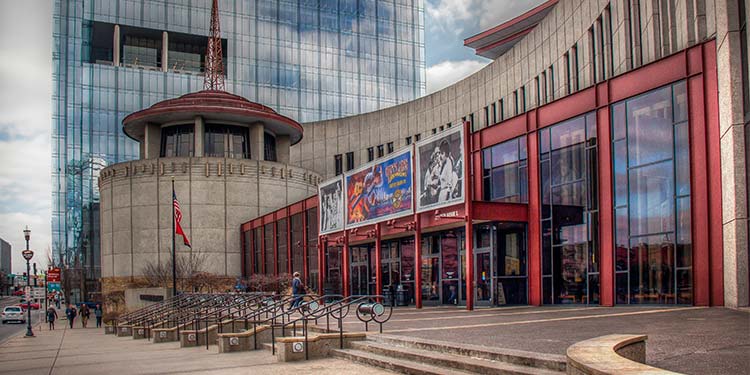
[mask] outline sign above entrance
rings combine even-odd
[[[347,174],[345,178],[346,202],[346,228],[353,228],[411,214],[413,213],[412,194],[412,158],[411,147],[392,155],[386,159],[365,165]]]
[[[344,230],[344,224],[345,204],[343,182],[342,176],[338,176],[337,178],[323,182],[319,186],[319,210],[320,234],[326,234]]]
[[[416,157],[415,161],[416,169],[415,185],[418,193],[417,200],[417,212],[423,212],[434,209],[464,202],[464,187],[465,169],[464,146],[464,133],[462,127],[456,127],[416,143]]]

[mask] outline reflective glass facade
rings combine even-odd
[[[615,282],[617,303],[691,304],[693,296],[692,283],[693,254],[691,231],[691,202],[689,129],[686,85],[683,81],[613,105],[612,109],[613,159],[615,222]]]
[[[99,241],[94,229],[99,220],[89,213],[98,211],[97,176],[103,166],[138,158],[138,144],[121,133],[121,121],[128,114],[147,107],[159,101],[203,89],[202,57],[209,26],[211,0],[126,0],[68,1],[56,0],[54,6],[53,46],[52,235],[53,256],[60,262],[83,265],[94,279],[99,277]],[[280,113],[302,122],[341,117],[375,110],[420,97],[425,91],[424,36],[424,0],[295,0],[232,1],[220,0],[219,7],[225,58],[226,90],[271,107]]]
[[[599,303],[599,245],[597,239],[598,230],[597,131],[596,117],[593,112],[540,130],[541,213],[542,243],[542,282],[543,304]]]

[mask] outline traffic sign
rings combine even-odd
[[[22,252],[22,256],[23,256],[25,260],[29,261],[33,257],[34,253],[32,250],[23,250]]]
[[[47,277],[47,281],[50,282],[55,282],[59,283],[61,280],[61,272],[60,268],[56,267],[48,270]]]

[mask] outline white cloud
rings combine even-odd
[[[474,11],[473,1],[463,0],[429,0],[424,8],[429,21],[426,27],[431,28],[438,29],[445,32],[451,30],[459,34],[464,29],[461,26],[462,22],[472,18]]]
[[[52,2],[45,0],[3,2],[0,6],[0,70],[0,112],[2,116],[0,126],[0,237],[12,244],[12,265],[15,273],[25,272],[25,263],[20,252],[26,247],[22,231],[27,224],[32,231],[30,246],[36,252],[33,260],[41,270],[45,267],[51,236],[51,192],[50,175],[51,153],[50,147],[51,131],[51,70]]]
[[[472,1],[472,7],[479,20],[480,32],[493,27],[518,16],[532,9],[547,0],[482,0],[480,1]]]
[[[476,72],[488,64],[488,62],[473,60],[465,60],[461,61],[444,61],[427,68],[426,74],[427,78],[427,94],[432,93],[448,86]]]
[[[428,0],[425,6],[426,18],[426,29],[434,32],[459,34],[462,39],[491,28],[520,15],[532,9],[547,0]]]

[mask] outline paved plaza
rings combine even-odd
[[[385,374],[389,372],[339,359],[326,359],[292,363],[277,363],[275,357],[267,350],[248,352],[218,354],[216,346],[209,348],[179,348],[178,342],[156,344],[143,340],[105,335],[103,329],[88,328],[82,330],[78,322],[73,330],[63,328],[67,321],[61,319],[55,332],[35,327],[36,338],[27,339],[20,335],[0,344],[0,374],[74,374],[78,375],[93,374],[182,374],[189,373],[212,374],[324,374]]]
[[[612,333],[647,334],[647,364],[687,374],[746,374],[750,366],[750,310],[691,307],[551,307],[534,307],[481,308],[471,312],[456,308],[395,308],[393,317],[385,326],[384,333],[416,337],[461,344],[467,344],[516,349],[544,353],[563,354],[569,345],[582,340]],[[64,329],[65,320],[60,320],[56,331],[49,331],[40,326],[35,328],[36,338],[28,339],[18,336],[0,344],[0,373],[25,374],[97,374],[118,373],[127,374],[198,373],[245,374],[249,372],[264,374],[300,373],[375,374],[387,372],[337,359],[329,359],[290,363],[277,363],[269,351],[218,354],[216,346],[180,349],[178,343],[153,344],[147,341],[107,335],[101,329],[81,329],[77,321],[75,329]],[[361,331],[365,327],[351,314],[344,323],[346,331]],[[370,325],[370,332],[376,334],[377,326]]]
[[[386,325],[384,333],[417,337],[460,344],[470,344],[556,354],[565,354],[566,349],[575,342],[614,333],[648,335],[647,350],[647,363],[654,366],[688,374],[746,374],[750,372],[750,310],[736,310],[721,308],[683,307],[587,307],[550,306],[540,307],[479,308],[471,312],[456,308],[396,309],[393,317]],[[361,323],[350,320],[347,324],[347,329],[361,329]]]

